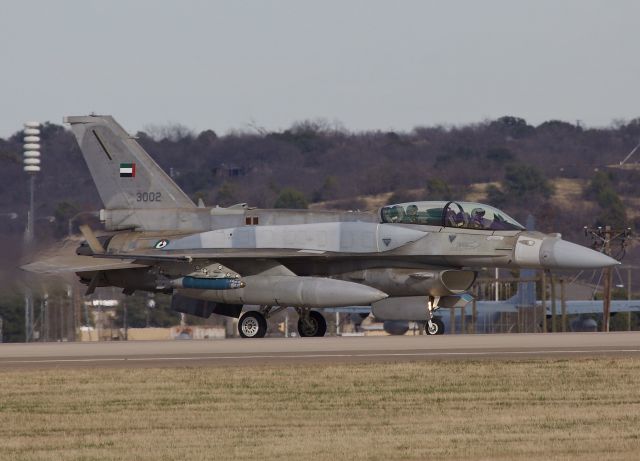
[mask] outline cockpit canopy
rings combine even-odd
[[[470,202],[462,202],[427,201],[423,202],[413,202],[391,205],[380,208],[381,223],[397,223],[426,225],[496,231],[505,230],[526,230],[523,226],[505,213],[488,205]]]

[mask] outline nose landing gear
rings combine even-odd
[[[430,296],[428,298],[426,309],[427,307],[428,320],[425,326],[425,333],[428,335],[440,335],[444,334],[444,324],[440,318],[434,316],[434,312],[440,307],[438,305],[440,298],[439,296],[434,297]]]

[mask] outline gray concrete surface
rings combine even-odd
[[[255,365],[293,363],[301,364],[314,362],[327,363],[470,359],[533,359],[562,357],[585,358],[592,356],[611,356],[615,355],[640,356],[640,332],[618,332],[612,333],[503,334],[479,335],[353,337],[239,339],[200,341],[137,341],[121,342],[0,344],[0,370],[41,367],[103,367],[116,366],[149,367]]]

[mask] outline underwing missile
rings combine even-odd
[[[167,284],[160,284],[158,285],[166,288],[186,289],[209,290],[226,290],[243,288],[246,284],[244,282],[236,278],[203,278],[188,276],[172,280],[171,280],[167,287]]]

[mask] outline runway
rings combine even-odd
[[[299,338],[235,339],[204,341],[133,341],[123,342],[0,344],[0,369],[44,367],[157,367],[231,365],[251,365],[271,363],[346,362],[471,359],[570,357],[584,357],[608,355],[640,355],[640,332],[608,333],[505,334],[485,335],[411,336]]]
[[[0,370],[26,368],[77,367],[145,367],[214,366],[277,364],[390,362],[430,360],[491,359],[585,358],[599,356],[640,356],[640,332],[617,332],[609,333],[504,334],[476,335],[349,337],[237,339],[200,341],[134,341],[124,342],[0,344]]]

